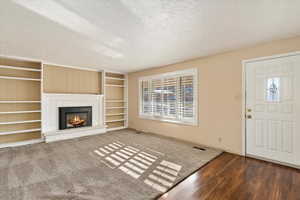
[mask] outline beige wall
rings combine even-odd
[[[43,72],[43,88],[44,92],[49,93],[66,93],[89,94],[101,94],[101,85],[102,83],[101,78],[101,74],[100,72],[84,70],[69,68],[51,65],[44,65]]]
[[[291,52],[300,51],[300,37],[297,37],[284,40],[275,41],[268,43],[217,55],[201,58],[181,63],[152,69],[129,74],[129,127],[134,129],[152,132],[166,136],[172,137],[223,149],[231,152],[240,154],[242,151],[242,66],[242,60]],[[139,118],[138,113],[138,78],[142,76],[150,75],[195,67],[198,67],[199,79],[198,83],[199,101],[199,126],[188,126],[151,120],[147,120]]]

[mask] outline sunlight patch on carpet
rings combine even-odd
[[[101,161],[107,166],[113,169],[117,169],[135,179],[138,179],[145,173],[149,174],[143,178],[143,183],[160,192],[165,192],[168,188],[172,187],[182,167],[181,165],[165,160],[163,160],[164,154],[160,152],[147,148],[146,150],[152,152],[148,153],[134,146],[124,144],[123,142],[115,141],[114,142],[101,146],[94,150],[93,152],[95,156],[99,156]],[[153,165],[157,165],[153,167]]]

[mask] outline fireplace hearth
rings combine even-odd
[[[88,107],[59,107],[59,129],[61,130],[65,129],[76,128],[92,126],[92,107],[90,106],[86,106]]]

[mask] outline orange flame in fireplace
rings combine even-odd
[[[69,120],[69,124],[73,125],[75,127],[82,126],[84,124],[85,120],[80,118],[80,116],[79,115],[75,115],[74,117]]]

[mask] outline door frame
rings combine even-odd
[[[247,132],[246,131],[246,88],[246,76],[247,78],[246,69],[246,64],[253,62],[255,62],[265,60],[269,60],[277,58],[293,56],[300,55],[300,51],[294,51],[296,52],[292,52],[281,54],[276,54],[271,56],[261,57],[250,59],[248,59],[242,60],[242,114],[242,150],[241,154],[244,156],[248,155],[247,154],[246,148],[247,144],[246,137]]]

